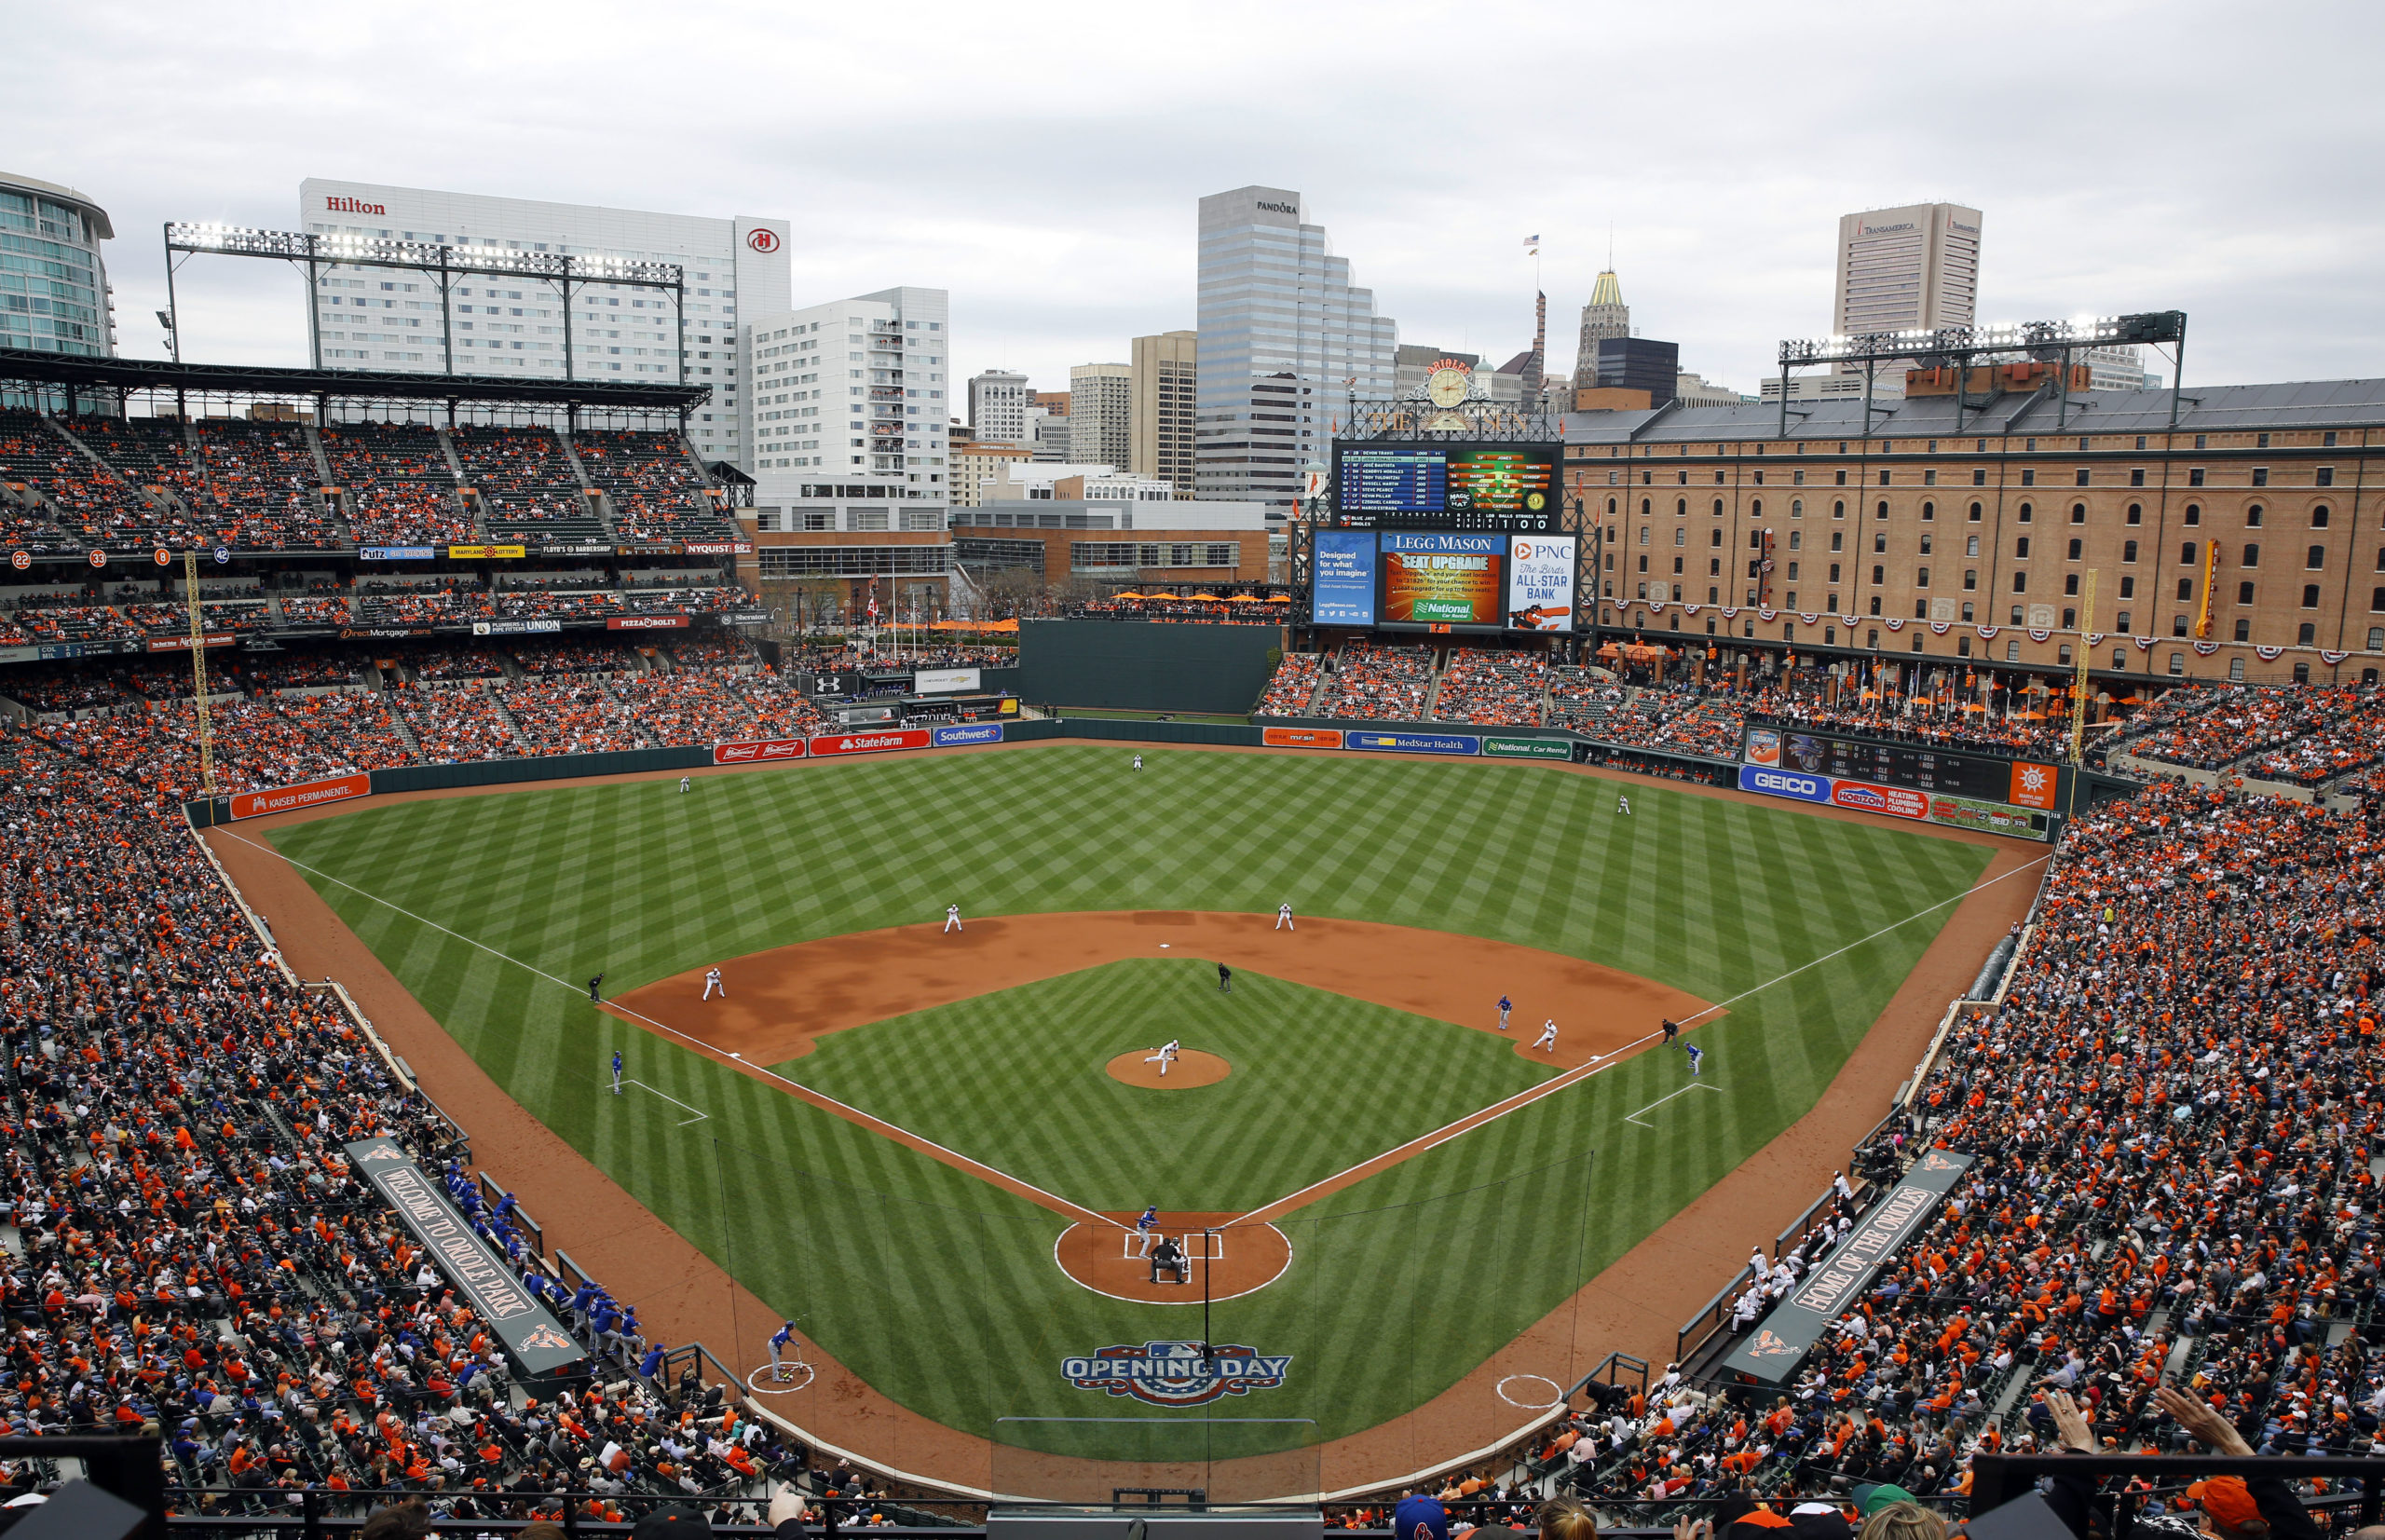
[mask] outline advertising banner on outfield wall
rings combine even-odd
[[[1746,792],[1826,803],[1831,800],[1831,782],[1827,777],[1753,765],[1742,765],[1739,770],[1738,788]]]
[[[239,820],[371,795],[369,775],[360,773],[344,777],[239,794],[231,798],[230,818]]]
[[[800,739],[738,741],[714,744],[712,753],[715,765],[743,764],[789,760],[805,756],[805,741]]]
[[[638,630],[682,629],[690,626],[690,620],[685,616],[644,615],[608,617],[606,623],[608,630]]]
[[[932,729],[934,746],[955,746],[998,743],[1002,740],[1003,730],[1002,722],[940,726]]]
[[[1759,764],[1741,764],[1738,773],[1738,789],[1767,796],[1830,804],[1881,814],[2039,840],[2048,839],[2051,831],[2045,814],[2006,805],[1833,777]]]
[[[1266,746],[1306,748],[1341,748],[1344,741],[1342,729],[1264,727],[1262,730],[1262,744]]]
[[[925,729],[904,729],[881,731],[816,737],[809,740],[809,753],[813,756],[831,756],[898,750],[927,748],[933,745],[932,732]]]
[[[1487,756],[1524,757],[1571,761],[1573,746],[1566,741],[1537,738],[1486,736],[1481,741],[1480,754]]]
[[[1477,735],[1394,732],[1371,732],[1350,730],[1344,732],[1343,745],[1346,749],[1440,755],[1471,756],[1479,753],[1480,740]]]
[[[587,1357],[586,1352],[523,1285],[500,1256],[469,1225],[436,1179],[426,1173],[390,1138],[371,1138],[344,1145],[354,1174],[368,1182],[422,1246],[442,1276],[464,1293],[472,1308],[497,1331],[511,1356],[525,1374],[543,1374]]]
[[[1859,1303],[1862,1292],[1896,1248],[1916,1232],[1974,1161],[1972,1155],[1931,1149],[1925,1152],[1910,1172],[1857,1222],[1839,1245],[1824,1254],[1759,1325],[1754,1333],[1724,1360],[1724,1367],[1777,1384],[1792,1372],[1830,1325]]]
[[[978,690],[981,687],[981,670],[974,668],[921,671],[915,675],[911,688],[920,695]]]

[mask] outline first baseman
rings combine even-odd
[[[960,907],[956,903],[947,906],[944,934],[963,930]]]
[[[716,991],[725,1000],[727,993],[720,968],[715,966],[706,972],[702,999],[708,1001]]]
[[[1546,1049],[1553,1051],[1557,1039],[1557,1025],[1552,1018],[1547,1018],[1538,1037],[1532,1046],[1535,1049]]]

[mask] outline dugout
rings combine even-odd
[[[1288,639],[1285,629],[1277,625],[1195,624],[1118,620],[1028,620],[1021,624],[1018,693],[1028,701],[1061,707],[1246,714],[1260,697]]]

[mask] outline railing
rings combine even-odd
[[[1979,1453],[1972,1457],[1971,1513],[1977,1517],[2024,1494],[2040,1478],[2086,1477],[2095,1480],[2114,1477],[2132,1483],[2150,1483],[2157,1492],[2180,1489],[2190,1479],[2230,1475],[2250,1480],[2359,1482],[2359,1493],[2307,1506],[2324,1512],[2342,1532],[2378,1522],[2385,1507],[2385,1463],[2373,1458],[2344,1456],[2282,1456],[2044,1454]],[[2105,1509],[2106,1533],[2125,1533],[2134,1509],[2147,1493],[2117,1491],[2098,1493],[2093,1506]]]

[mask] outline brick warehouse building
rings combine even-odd
[[[2082,643],[2096,672],[2207,678],[2375,680],[2385,661],[2385,533],[2371,482],[2385,482],[2385,379],[2207,388],[2173,399],[2167,390],[2055,395],[2042,365],[1973,371],[1959,426],[1951,379],[1915,371],[1905,400],[1874,405],[1868,436],[1860,400],[1792,403],[1784,434],[1779,404],[1573,414],[1564,418],[1569,485],[1586,531],[1599,531],[1600,626],[1658,640],[1702,634],[1826,656],[1854,650],[2050,669],[2072,664]],[[2088,572],[2097,574],[2093,614],[2084,613]]]

